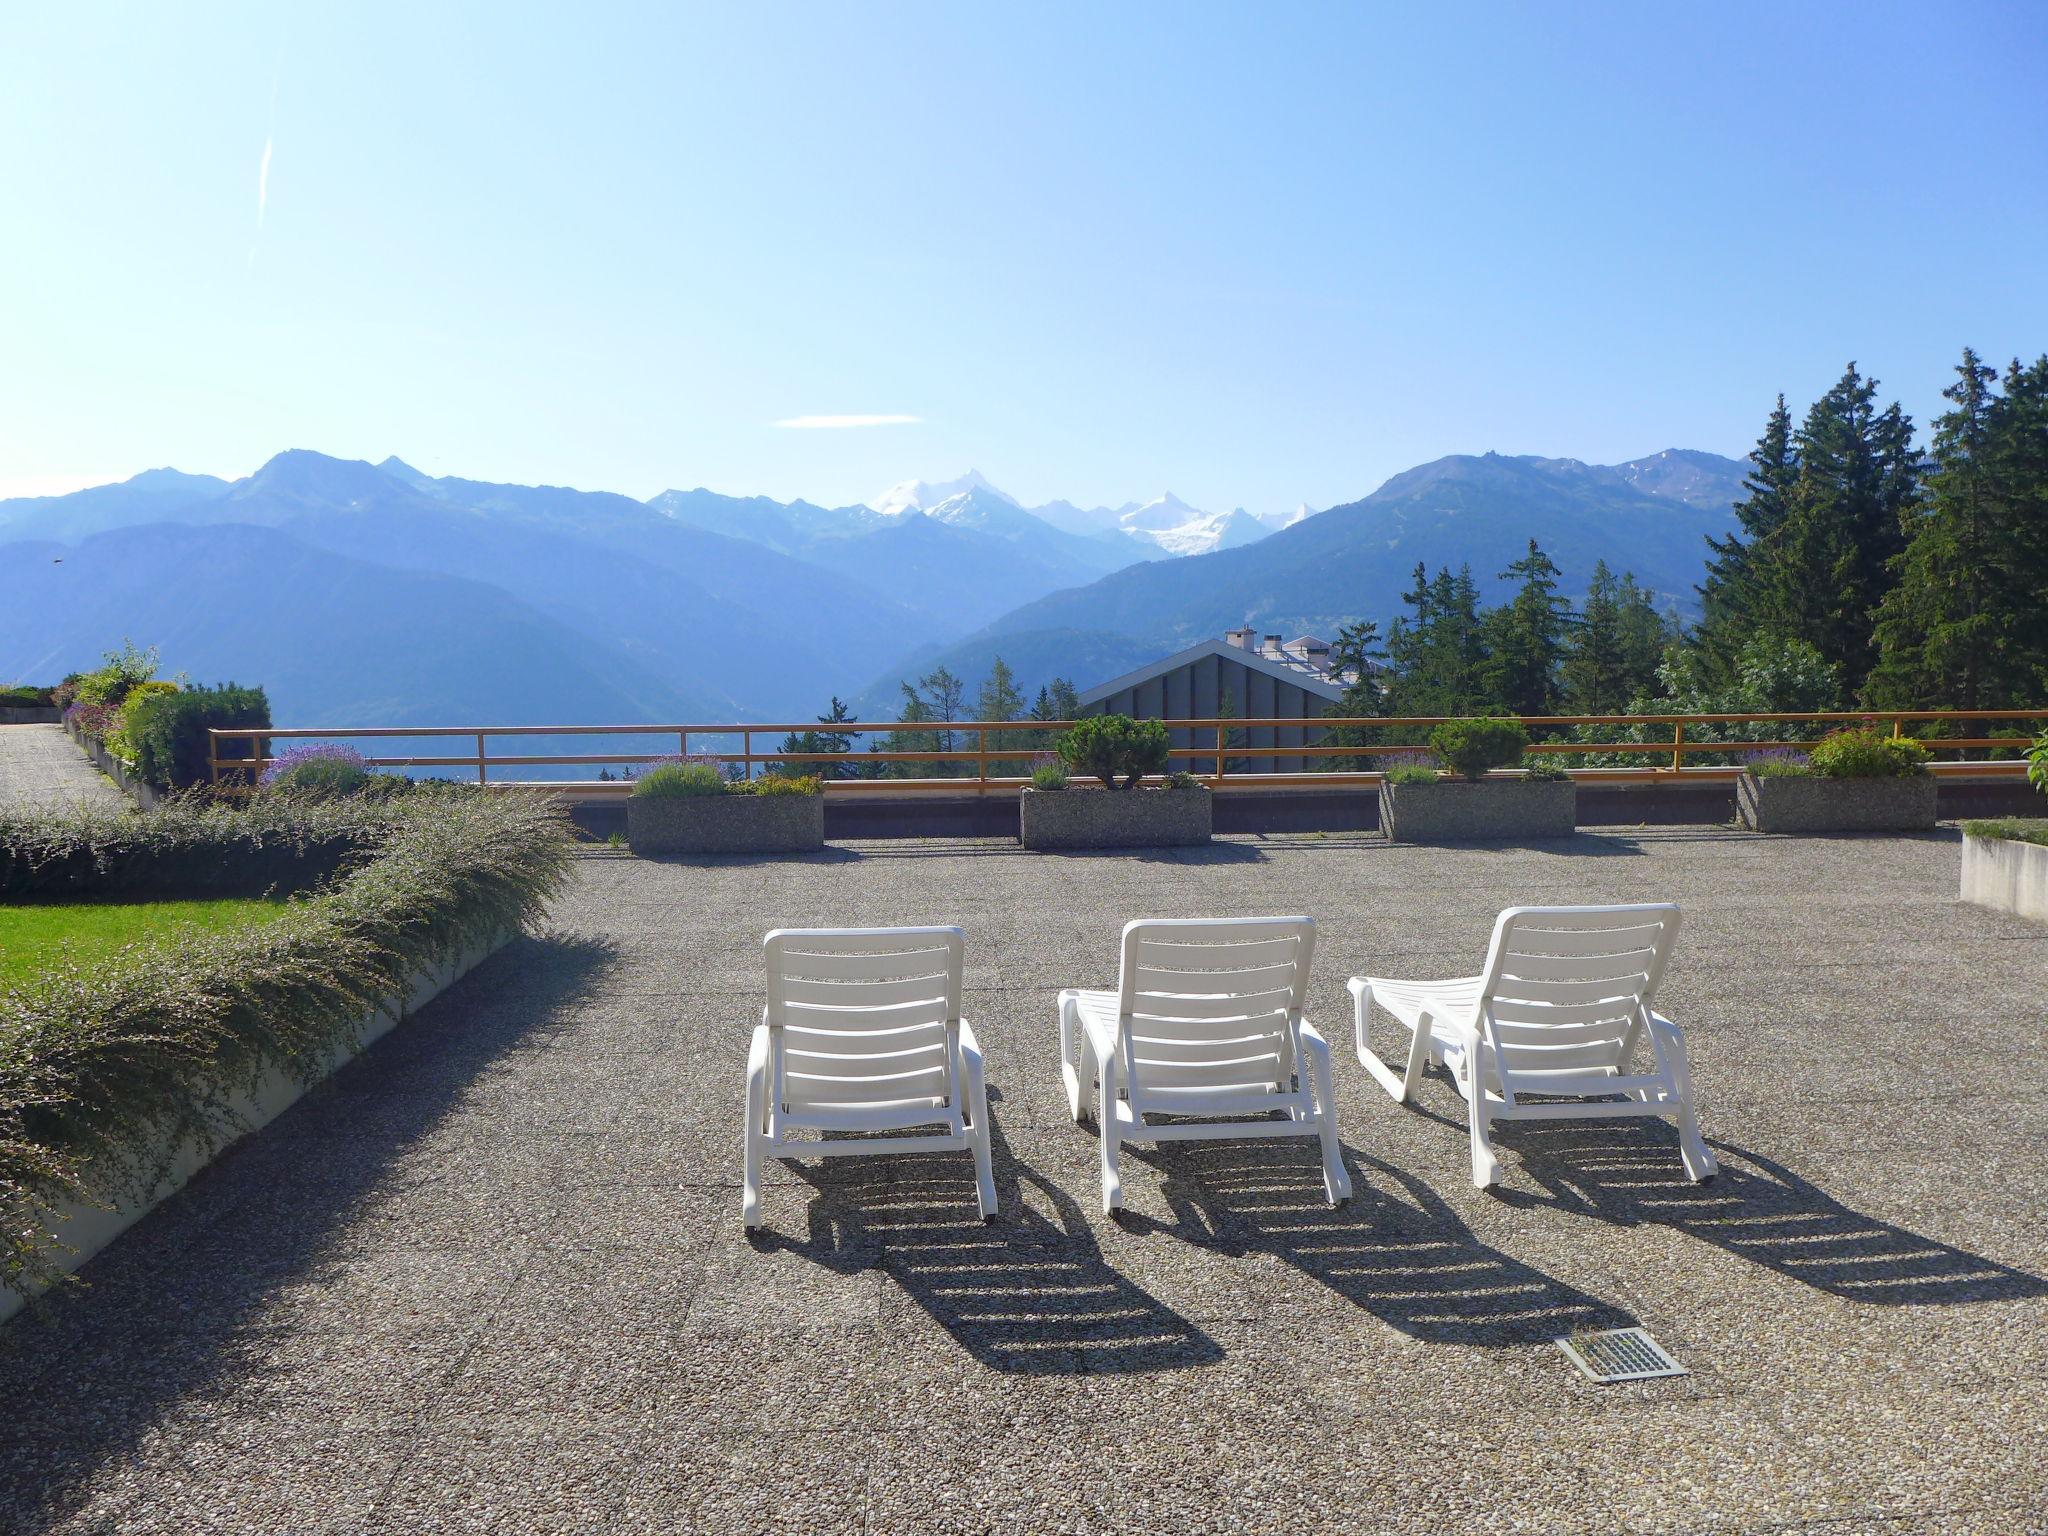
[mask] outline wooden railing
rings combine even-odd
[[[449,739],[475,750],[401,756],[365,754],[373,768],[464,769],[480,785],[546,785],[591,794],[630,791],[631,781],[492,779],[491,768],[635,768],[682,755],[733,766],[749,777],[763,764],[818,765],[947,764],[966,771],[946,777],[827,780],[832,793],[889,790],[1007,791],[1028,780],[1023,774],[990,770],[1045,755],[1048,740],[1073,722],[1010,721],[754,724],[594,725],[211,729],[208,762],[212,778],[254,778],[276,761],[268,746],[279,741],[362,742]],[[1524,716],[1539,755],[1625,755],[1656,760],[1632,766],[1569,769],[1576,778],[1732,777],[1740,766],[1687,764],[1687,757],[1809,747],[1811,739],[1740,741],[1705,739],[1687,729],[1715,725],[1831,725],[1874,722],[1901,736],[1909,724],[2048,721],[2048,709]],[[1448,717],[1190,718],[1164,721],[1178,739],[1170,758],[1215,786],[1373,785],[1382,773],[1358,768],[1316,770],[1314,761],[1417,754],[1427,749],[1411,743],[1332,744],[1331,730],[1370,736],[1427,729]],[[809,732],[861,738],[904,731],[972,739],[972,744],[929,750],[890,749],[841,753],[756,750],[759,740]],[[628,752],[490,753],[494,738],[610,737],[673,739],[673,747]],[[1544,740],[1548,732],[1583,726],[1668,727],[1668,742]],[[2031,736],[1957,736],[1928,740],[1941,753],[2024,749]],[[2024,762],[1965,759],[1934,763],[1936,773],[1999,776],[2024,772]],[[1289,744],[1232,740],[1236,732],[1284,730],[1322,739]],[[1303,765],[1292,771],[1233,772],[1232,761],[1246,758],[1291,760]],[[1039,732],[1027,743],[1003,745],[1005,733]],[[736,741],[741,750],[709,750],[705,743]]]

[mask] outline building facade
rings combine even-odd
[[[1201,643],[1081,692],[1080,701],[1087,714],[1127,714],[1135,718],[1217,718],[1302,720],[1305,724],[1232,728],[1228,762],[1231,772],[1294,772],[1313,765],[1312,759],[1260,755],[1258,747],[1318,744],[1324,735],[1317,722],[1341,699],[1352,676],[1331,670],[1329,644],[1311,635],[1284,642],[1281,636],[1240,629]],[[1215,749],[1215,728],[1176,728],[1172,732],[1175,748]],[[1205,760],[1175,759],[1174,767],[1213,772],[1214,757]]]

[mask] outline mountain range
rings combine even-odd
[[[1744,465],[1679,449],[1614,467],[1548,459],[1456,456],[1406,472],[1356,503],[1286,518],[1203,512],[1170,495],[1118,507],[1024,506],[974,473],[944,483],[906,482],[851,508],[672,489],[644,502],[610,493],[429,476],[394,457],[375,464],[291,449],[238,482],[164,469],[65,496],[0,501],[0,680],[50,680],[127,638],[161,647],[167,665],[201,678],[264,682],[284,725],[391,725],[807,718],[835,694],[892,715],[897,681],[943,662],[973,685],[1000,653],[1029,690],[1056,674],[1086,685],[1237,623],[1328,632],[1354,617],[1392,618],[1412,565],[1469,562],[1485,583],[1537,537],[1578,591],[1600,555],[1687,609],[1708,534],[1726,530]]]

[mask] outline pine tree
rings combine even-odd
[[[806,731],[785,735],[779,750],[786,754],[813,753],[852,753],[853,736],[847,733]],[[809,775],[825,779],[845,779],[857,776],[856,764],[797,762],[776,762],[771,770],[793,776]],[[850,721],[852,717],[843,701],[834,695],[828,713],[817,718],[821,724],[832,725]]]
[[[1589,714],[1618,713],[1623,709],[1630,695],[1624,660],[1619,585],[1603,560],[1597,561],[1581,618],[1559,670],[1565,700],[1571,712]]]
[[[1023,709],[1023,699],[1016,687],[1014,674],[999,655],[992,659],[990,671],[979,690],[975,707],[975,718],[984,721],[1008,721],[1017,719]]]
[[[1772,540],[1761,584],[1761,610],[1753,615],[1759,632],[1780,639],[1804,639],[1823,655],[1839,662],[1852,690],[1860,690],[1876,659],[1872,618],[1893,581],[1891,564],[1904,548],[1906,519],[1918,494],[1918,463],[1912,447],[1912,423],[1895,402],[1881,411],[1876,408],[1877,381],[1863,378],[1853,362],[1837,384],[1810,409],[1795,438],[1799,462],[1785,523]]]
[[[1566,638],[1572,622],[1569,602],[1558,593],[1559,570],[1532,538],[1526,556],[1510,565],[1499,577],[1520,583],[1509,603],[1488,613],[1484,627],[1488,638],[1490,694],[1517,715],[1555,714],[1558,695],[1558,672],[1566,652]]]
[[[1712,552],[1705,582],[1697,589],[1702,597],[1703,617],[1693,636],[1710,672],[1725,678],[1733,676],[1734,664],[1760,608],[1761,566],[1771,557],[1773,542],[1788,518],[1792,487],[1798,476],[1798,460],[1789,412],[1782,392],[1777,398],[1764,431],[1750,457],[1751,471],[1743,482],[1747,497],[1733,506],[1740,529],[1724,539],[1706,538]]]
[[[1682,635],[1676,617],[1658,612],[1650,592],[1640,587],[1632,573],[1623,573],[1616,595],[1623,684],[1618,709],[1627,709],[1630,701],[1651,691],[1656,686],[1665,657]]]

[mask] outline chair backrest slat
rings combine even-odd
[[[1315,926],[1305,917],[1222,920],[1148,920],[1130,923],[1124,930],[1119,985],[1122,1065],[1133,1110],[1175,1113],[1242,1112],[1247,1097],[1286,1091],[1294,1068],[1295,1032],[1305,997]]]
[[[1662,977],[1679,925],[1679,908],[1671,903],[1559,908],[1511,908],[1496,923],[1482,988],[1481,1012],[1501,1069],[1511,1081],[1517,1075],[1619,1066]]]
[[[958,1117],[958,1037],[965,937],[958,927],[862,930],[777,930],[766,937],[768,1022],[774,1034],[777,1103],[815,1123],[828,1122],[834,1109],[858,1111],[870,1125],[876,1111],[900,1110],[905,1124]]]

